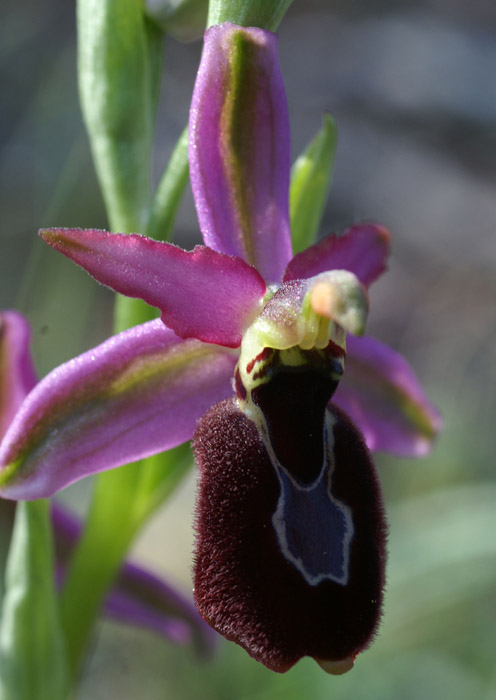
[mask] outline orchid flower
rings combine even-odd
[[[367,287],[385,270],[391,235],[375,223],[352,226],[340,238],[332,234],[292,258],[288,206],[290,158],[288,113],[274,35],[264,30],[224,24],[208,29],[190,115],[190,175],[204,245],[190,252],[137,235],[114,234],[98,230],[56,229],[41,231],[42,239],[90,272],[100,282],[125,295],[141,298],[161,310],[161,318],[124,332],[54,370],[27,397],[15,417],[0,449],[0,492],[7,498],[36,498],[52,494],[81,477],[133,461],[177,445],[193,437],[200,474],[196,522],[195,601],[205,620],[272,670],[285,671],[304,655],[312,656],[330,673],[344,673],[375,635],[380,617],[384,577],[386,528],[379,486],[368,448],[416,456],[427,452],[440,425],[439,415],[426,398],[411,368],[397,353],[363,333],[368,307]]]
[[[214,642],[213,632],[203,621],[189,601],[169,585],[152,574],[129,562],[124,562],[115,585],[106,598],[103,611],[108,617],[124,623],[147,628],[177,644],[194,643],[201,652],[211,649]],[[36,375],[29,348],[29,327],[26,319],[19,313],[12,311],[0,311],[0,438],[4,434],[17,409],[25,397],[36,384]],[[81,522],[64,507],[54,501],[51,506],[56,562],[56,572],[59,585],[63,584],[67,564],[82,531]],[[9,520],[13,527],[15,502],[7,500],[0,500],[3,527]]]

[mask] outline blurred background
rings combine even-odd
[[[148,632],[102,623],[78,700],[107,698],[252,700],[301,699],[496,699],[496,440],[496,7],[484,0],[402,0],[295,0],[280,27],[280,54],[290,107],[294,158],[320,127],[322,112],[329,111],[338,120],[339,142],[335,174],[321,233],[340,230],[361,219],[376,219],[390,228],[394,237],[390,272],[372,289],[369,331],[406,354],[447,423],[431,455],[420,462],[377,456],[390,522],[390,558],[384,621],[377,641],[346,677],[328,677],[308,658],[282,677],[265,670],[234,645],[222,642],[213,660],[199,660],[191,650],[171,646]],[[111,328],[112,295],[36,239],[39,226],[105,227],[107,223],[78,106],[74,4],[65,0],[4,0],[0,13],[0,71],[2,86],[0,125],[0,307],[21,309],[30,320],[39,375],[106,338]],[[190,591],[194,471],[141,536],[134,549],[135,557]],[[182,44],[169,37],[164,44],[165,75],[158,121],[154,168],[157,180],[185,123],[202,44]],[[175,240],[188,248],[201,240],[189,191],[179,213]],[[63,494],[76,510],[83,512],[91,483],[87,480]]]

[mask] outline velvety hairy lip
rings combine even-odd
[[[386,528],[381,495],[375,470],[359,433],[342,412],[333,407],[334,435],[332,487],[334,496],[349,507],[353,516],[354,532],[351,548],[349,581],[345,586],[328,579],[315,586],[311,586],[281,551],[272,522],[280,493],[280,483],[255,426],[237,407],[235,400],[229,400],[214,407],[200,420],[194,439],[194,449],[200,472],[196,519],[195,584],[195,600],[202,615],[219,633],[241,645],[253,657],[274,671],[285,672],[304,655],[312,656],[328,670],[338,671],[371,643],[380,620],[384,580]],[[322,540],[315,545],[322,548],[333,532],[322,532]],[[305,522],[293,526],[304,528]]]

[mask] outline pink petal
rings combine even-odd
[[[87,475],[134,461],[178,445],[191,437],[197,420],[210,405],[232,394],[230,378],[237,358],[231,351],[194,340],[183,341],[157,320],[136,327],[109,339],[101,345],[55,369],[33,389],[21,406],[0,447],[0,494],[8,498],[29,500],[50,496],[67,485]]]
[[[386,264],[390,251],[391,235],[387,229],[379,225],[373,224],[360,224],[350,228],[339,237],[334,234],[330,234],[321,241],[295,256],[289,264],[284,274],[284,281],[307,278],[332,269],[344,269],[354,273],[362,284],[368,286],[380,276],[386,270]]]
[[[431,448],[436,435],[442,427],[442,419],[438,411],[428,400],[412,368],[401,355],[373,338],[347,336],[347,357],[344,377],[331,401],[342,408],[362,431],[369,450],[389,452],[398,456],[416,457],[425,455]]]
[[[212,27],[206,32],[204,48],[193,97],[190,116],[190,174],[200,226],[206,245],[218,251],[239,256],[258,269],[268,283],[279,283],[291,255],[288,194],[289,190],[290,148],[289,122],[285,92],[277,56],[277,36],[261,29],[240,27],[227,23]]]
[[[14,311],[0,311],[0,439],[2,438],[11,422],[19,406],[28,392],[32,389],[37,380],[35,371],[29,349],[30,329],[27,321],[22,315]]]
[[[40,234],[46,242],[84,268],[100,282],[125,295],[140,298],[161,310],[164,323],[183,338],[193,338],[230,347],[239,347],[244,329],[249,325],[261,308],[261,301],[265,293],[265,284],[258,272],[243,261],[198,245],[189,253],[171,244],[152,240],[139,235],[114,234],[98,230],[66,229],[41,230]]]

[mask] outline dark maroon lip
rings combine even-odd
[[[273,521],[281,496],[281,481],[255,424],[242,413],[235,398],[214,406],[200,421],[194,439],[194,448],[199,470],[199,480],[196,515],[195,601],[203,617],[225,637],[240,644],[253,657],[275,671],[286,671],[303,656],[312,656],[320,662],[343,662],[364,650],[373,639],[380,621],[383,596],[386,534],[387,530],[378,481],[371,458],[358,431],[341,411],[332,406],[327,410],[333,433],[327,447],[332,453],[327,463],[332,471],[332,497],[348,508],[353,522],[353,536],[349,544],[348,576],[345,584],[328,578],[312,585],[283,551]],[[329,514],[327,529],[308,522],[313,516],[291,520],[295,512],[290,509],[284,516],[292,537],[313,543],[312,566],[319,567],[319,553],[332,549],[339,558],[343,535],[332,530],[333,517]]]

